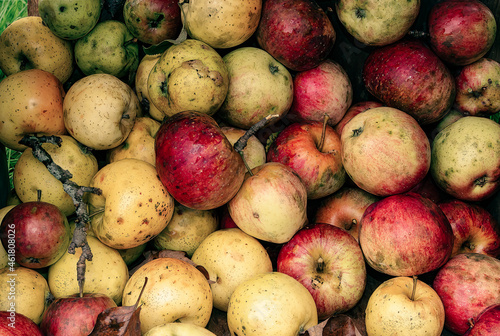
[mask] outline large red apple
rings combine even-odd
[[[422,125],[436,122],[446,115],[454,102],[455,94],[455,81],[450,71],[445,65],[421,40],[406,38],[392,44],[375,49],[367,57],[362,72],[363,80],[367,90],[374,96],[386,105],[399,109],[411,115]]]
[[[437,272],[432,285],[440,297],[445,307],[445,327],[452,332],[456,334],[463,335],[469,328],[470,319],[475,320],[483,310],[491,305],[500,303],[500,260],[483,254],[475,253],[461,253],[452,258]]]
[[[495,336],[500,335],[500,303],[497,303],[488,307],[479,314],[472,322],[471,328],[468,330],[464,336]]]
[[[41,331],[37,324],[36,324],[30,319],[24,315],[19,313],[6,311],[0,311],[0,336],[43,336]]]
[[[454,236],[451,226],[445,215],[434,202],[416,193],[407,193],[387,197],[370,205],[366,210],[361,220],[359,235],[359,242],[368,264],[377,271],[394,276],[410,276],[423,274],[437,269],[447,262],[452,253]]]
[[[156,168],[160,179],[170,194],[180,203],[193,209],[204,210],[214,209],[226,203],[236,194],[243,182],[246,169],[240,154],[235,151],[232,145],[214,119],[206,114],[193,111],[185,111],[176,114],[163,122],[156,135],[155,142]]]
[[[461,66],[469,64],[481,58],[487,53],[494,43],[496,34],[497,26],[495,18],[492,12],[485,4],[478,0],[446,0],[435,4],[431,9],[428,21],[430,41],[431,46],[435,53],[442,59],[451,64]]]
[[[340,136],[346,123],[351,120],[354,116],[367,110],[372,108],[379,107],[383,106],[383,104],[379,102],[375,101],[361,101],[351,105],[342,118],[334,127],[335,130]]]

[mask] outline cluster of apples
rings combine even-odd
[[[215,309],[227,315],[227,335],[298,335],[356,307],[366,295],[365,320],[358,332],[371,336],[419,334],[496,335],[500,334],[500,223],[500,125],[488,117],[500,111],[500,64],[487,56],[496,38],[496,17],[481,1],[447,0],[432,5],[426,19],[429,33],[419,39],[410,32],[422,11],[420,1],[335,1],[335,10],[310,0],[193,1],[123,0],[109,17],[104,14],[105,5],[119,2],[38,0],[38,14],[18,19],[0,34],[0,68],[7,77],[0,82],[0,143],[22,153],[14,169],[12,204],[0,210],[1,226],[0,282],[7,283],[14,276],[16,285],[0,286],[1,298],[15,297],[15,301],[0,299],[0,331],[17,322],[17,331],[50,335],[89,335],[100,312],[112,307],[141,304],[140,318],[142,335],[171,335],[182,325],[188,335],[214,335],[208,325]],[[67,254],[76,220],[74,198],[20,140],[27,134],[58,136],[62,141],[42,144],[54,163],[71,173],[76,185],[96,188],[84,196],[90,218],[86,239],[94,257],[87,263],[82,298],[75,268],[82,250]],[[354,99],[360,88],[332,53],[340,33],[369,49],[358,77],[371,99]],[[380,282],[374,292],[366,292],[369,276]],[[177,258],[165,252],[181,251],[184,257]]]

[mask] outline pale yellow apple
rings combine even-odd
[[[190,323],[186,323],[172,322],[161,325],[155,327],[148,331],[144,336],[175,336],[179,335],[200,336],[217,336],[206,328]]]
[[[148,112],[150,117],[158,121],[162,121],[165,116],[165,114],[161,111],[152,103],[150,99],[147,85],[148,81],[149,74],[156,63],[160,59],[161,54],[155,54],[151,55],[145,55],[141,60],[136,71],[135,78],[135,91],[140,102],[143,108],[145,113]]]
[[[247,142],[246,146],[243,150],[243,156],[246,163],[250,169],[252,169],[265,163],[266,161],[266,152],[265,147],[261,141],[254,135],[252,135]],[[226,126],[220,128],[224,134],[233,146],[246,132],[246,130],[234,127]]]
[[[4,267],[8,266],[9,262],[9,255],[3,245],[1,241],[0,242],[0,269],[4,268]],[[13,208],[16,206],[14,205],[6,205],[6,206],[0,209],[0,223],[1,223],[6,214]],[[15,263],[14,259],[12,259],[11,263]]]

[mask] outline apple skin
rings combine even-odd
[[[465,336],[493,336],[500,335],[500,303],[489,306],[486,308],[474,319],[472,327],[463,335]]]
[[[325,125],[324,132],[324,142],[321,148],[319,148],[323,134],[323,124],[318,121],[303,122],[293,123],[280,132],[278,136],[269,147],[267,154],[267,162],[279,162],[290,167],[299,175],[307,190],[307,197],[310,199],[318,199],[330,195],[342,187],[346,179],[346,173],[342,163],[341,146],[340,136],[329,125]]]
[[[463,66],[458,74],[455,78],[457,92],[455,102],[455,107],[460,110],[463,114],[477,116],[482,116],[487,117],[500,111],[500,63],[492,59],[486,58],[482,58],[470,64]]]
[[[316,2],[309,0],[269,0],[264,2],[260,22],[256,32],[257,41],[260,47],[265,50],[286,67],[294,71],[302,71],[311,69],[317,66],[326,59],[333,47],[336,39],[336,33],[332,24],[325,12]]]
[[[362,101],[353,104],[350,106],[340,121],[334,126],[334,130],[340,135],[342,134],[342,131],[346,123],[352,119],[356,115],[372,108],[378,107],[382,107],[384,105],[377,101]]]
[[[0,311],[0,336],[24,336],[28,335],[33,336],[43,336],[39,326],[30,319],[24,315],[19,313],[6,311]]]
[[[362,297],[366,284],[366,266],[361,249],[357,241],[345,230],[335,226],[327,224],[318,223],[306,227],[300,230],[286,243],[280,248],[277,260],[277,271],[287,274],[300,282],[309,290],[315,301],[318,313],[318,319],[323,320],[335,315],[346,311],[354,307]]]
[[[500,283],[500,260],[483,254],[475,253],[461,253],[452,258],[437,272],[432,285],[440,297],[444,305],[446,318],[445,319],[445,327],[452,332],[456,334],[463,335],[469,328],[469,323],[470,319],[475,319],[483,310],[491,305],[500,303],[500,292],[498,284]]]
[[[363,66],[362,75],[366,89],[374,96],[386,105],[399,109],[411,115],[422,125],[436,122],[446,115],[454,102],[456,89],[454,78],[444,63],[420,40],[405,38],[392,44],[375,49],[368,55]]]
[[[497,25],[492,11],[483,3],[477,0],[447,0],[435,4],[431,9],[428,19],[429,34],[431,47],[438,56],[445,61],[453,65],[463,66],[471,63],[483,57],[491,48],[495,40]]]
[[[170,194],[180,203],[193,209],[204,210],[214,209],[228,202],[237,193],[243,182],[246,169],[240,154],[236,152],[214,119],[206,114],[193,111],[184,111],[176,114],[169,118],[160,126],[155,139],[156,168],[160,179]]]
[[[450,257],[452,252],[454,239],[452,228],[446,216],[434,202],[416,193],[406,193],[386,197],[370,205],[363,214],[360,224],[359,242],[369,266],[382,273],[394,276],[411,276],[423,274],[437,269],[446,263]]]
[[[248,139],[247,144],[243,150],[243,155],[246,163],[250,169],[252,169],[266,162],[266,151],[265,147],[261,141],[254,135],[253,135]],[[246,132],[246,130],[234,127],[224,126],[220,128],[224,134],[233,146]]]

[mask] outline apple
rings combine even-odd
[[[193,111],[183,111],[169,118],[160,126],[155,139],[156,163],[156,169],[160,179],[175,200],[188,207],[200,210],[208,210],[217,208],[228,202],[238,191],[243,182],[245,173],[245,166],[241,157],[235,150],[214,119],[206,114]]]
[[[96,150],[108,150],[116,147],[125,141],[132,129],[136,118],[142,116],[137,96],[130,86],[113,75],[107,74],[92,74],[84,77],[76,81],[68,90],[63,102],[64,120],[68,133],[82,144]]]
[[[463,335],[469,328],[471,319],[476,320],[480,313],[486,308],[494,304],[500,304],[500,293],[498,284],[500,281],[500,260],[484,254],[476,253],[462,253],[453,257],[442,267],[437,272],[433,281],[432,286],[440,297],[444,305],[445,311],[445,327],[453,333]]]
[[[268,0],[263,3],[261,18],[256,31],[256,38],[259,46],[270,54],[279,62],[292,71],[303,71],[311,69],[319,65],[322,61],[326,60],[336,41],[336,33],[330,19],[321,7],[314,0]]]
[[[144,336],[174,336],[179,335],[202,336],[217,336],[207,329],[203,327],[190,323],[182,323],[172,322],[170,323],[166,323],[162,325],[157,326],[149,330]]]
[[[459,119],[438,133],[433,141],[430,171],[434,180],[439,187],[452,197],[467,201],[481,201],[491,196],[500,189],[500,124],[488,118],[475,116],[466,116]]]
[[[165,40],[177,38],[182,28],[181,15],[180,7],[177,0],[126,0],[123,4],[123,20],[130,33],[140,41],[146,44],[157,44]]]
[[[421,40],[406,38],[394,43],[374,49],[368,56],[365,61],[362,72],[363,81],[367,90],[384,104],[401,110],[411,115],[422,125],[433,123],[444,117],[451,107],[455,98],[455,81],[450,71],[442,61]]]
[[[380,284],[370,296],[366,307],[365,318],[366,330],[369,335],[377,336],[394,335],[408,335],[409,331],[412,335],[428,335],[441,336],[444,328],[445,318],[445,312],[443,304],[438,294],[431,286],[424,282],[415,278],[402,276],[389,279]]]
[[[341,65],[334,61],[330,60],[325,60],[314,68],[297,73],[294,77],[293,82],[293,102],[288,117],[295,118],[299,121],[323,121],[325,115],[328,115],[328,124],[333,127],[341,120],[351,105],[353,98],[353,90],[351,82],[346,72]]]
[[[156,63],[160,59],[161,54],[153,54],[142,57],[140,61],[137,69],[135,75],[135,83],[134,88],[137,96],[140,102],[141,108],[145,115],[148,115],[152,118],[156,120],[161,122],[164,118],[165,114],[156,107],[151,101],[149,95],[148,86],[147,86],[149,74]]]
[[[396,108],[384,106],[370,109],[353,117],[343,128],[341,136],[343,163],[345,170],[355,184],[362,189],[377,196],[387,196],[407,192],[423,180],[429,170],[431,162],[431,150],[429,140],[426,134],[415,119],[408,114]]]
[[[472,63],[462,67],[459,73],[455,78],[456,86],[457,90],[455,102],[455,106],[464,114],[476,116],[483,116],[487,117],[500,111],[500,63],[492,59],[486,58],[482,58]]]
[[[13,74],[3,79],[0,83],[0,142],[6,147],[18,151],[24,151],[27,147],[18,143],[27,134],[39,134],[60,135],[66,133],[63,116],[63,101],[65,94],[62,84],[57,77],[46,71],[39,69],[30,69]]]
[[[44,70],[54,75],[61,83],[65,83],[70,77],[73,72],[74,66],[74,60],[73,47],[70,41],[65,40],[55,35],[43,22],[42,18],[38,16],[26,16],[17,19],[8,26],[0,35],[0,44],[2,47],[0,50],[0,70],[7,76],[24,70],[33,69],[39,69]]]
[[[318,121],[292,123],[284,128],[270,145],[267,154],[267,162],[278,162],[290,167],[298,174],[305,186],[307,191],[307,197],[310,199],[318,199],[330,195],[338,190],[343,186],[346,179],[346,172],[342,163],[342,156],[340,136],[334,130],[330,125],[324,124]]]
[[[0,336],[24,336],[28,335],[33,336],[43,336],[41,331],[37,324],[24,315],[13,311],[12,312],[6,311],[0,311]]]
[[[318,319],[315,302],[309,291],[298,281],[286,274],[279,272],[269,272],[256,275],[238,285],[231,296],[227,313],[227,319],[230,335],[263,336],[273,335],[290,336],[295,336],[318,324]]]
[[[474,319],[471,328],[463,335],[468,336],[494,336],[500,334],[500,303],[494,304],[486,308]]]
[[[419,275],[433,271],[444,265],[450,257],[453,249],[454,237],[452,228],[446,216],[436,203],[416,193],[406,193],[386,197],[370,205],[365,211],[361,219],[359,234],[359,243],[369,266],[379,272],[393,276],[408,276]]]
[[[135,262],[141,257],[148,246],[148,245],[149,244],[145,243],[132,248],[126,249],[121,249],[117,250],[123,259],[127,266],[131,266]]]
[[[44,314],[40,324],[40,328],[45,335],[64,336],[68,335],[77,336],[87,336],[92,332],[99,314],[109,308],[116,307],[116,303],[108,296],[104,294],[90,293],[84,293],[83,296],[76,294],[55,299],[48,307]]]
[[[334,125],[334,129],[340,136],[345,125],[349,121],[356,115],[365,111],[372,108],[378,107],[382,107],[384,105],[378,101],[366,100],[368,101],[363,101],[352,104],[348,109],[344,115],[339,122]]]
[[[181,259],[167,258],[158,258],[147,262],[138,268],[130,277],[123,291],[123,306],[130,306],[135,304],[142,289],[140,319],[142,335],[157,326],[172,322],[191,323],[203,327],[207,325],[210,318],[213,306],[213,301],[210,286],[204,275],[190,263]],[[148,280],[146,286],[144,284],[146,276]]]
[[[286,115],[292,104],[293,96],[293,79],[288,69],[264,50],[254,47],[239,47],[224,55],[223,60],[228,70],[229,78],[229,83],[227,95],[217,114],[228,124],[238,128],[247,129],[265,117],[276,114],[280,118]],[[271,119],[267,125],[273,125],[278,119]]]
[[[428,134],[430,141],[433,142],[437,134],[446,127],[461,118],[465,116],[465,114],[458,109],[454,105],[447,114],[436,123],[431,126],[431,130]]]
[[[381,198],[369,193],[355,186],[344,186],[332,194],[321,199],[318,203],[314,210],[313,217],[313,221],[317,223],[324,223],[336,226],[347,231],[358,241],[359,237],[359,228],[361,219],[367,207]]]
[[[266,162],[266,149],[262,142],[254,135],[251,135],[247,142],[247,143],[243,150],[243,156],[247,166],[252,169]],[[233,146],[241,137],[245,135],[246,130],[235,127],[228,126],[224,126],[220,128],[224,134]]]
[[[449,198],[449,196],[442,189],[438,187],[429,171],[426,176],[415,186],[409,192],[417,193],[427,198],[436,203],[443,201]]]
[[[321,223],[316,223],[300,230],[286,243],[280,248],[277,260],[277,271],[287,274],[302,283],[313,296],[317,309],[319,320],[323,320],[351,309],[359,302],[365,289],[367,273],[364,258],[360,246],[354,237],[345,230],[333,225]]]
[[[428,24],[430,43],[431,47],[438,56],[445,61],[453,65],[463,66],[478,60],[488,52],[494,43],[496,34],[497,27],[495,17],[493,13],[485,4],[478,0],[447,0],[434,4],[430,11],[428,19]]]

